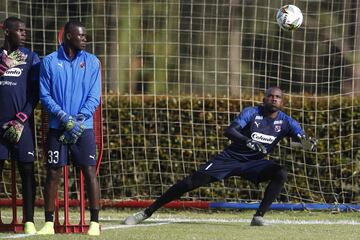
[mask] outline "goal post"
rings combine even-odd
[[[276,203],[288,203],[291,209],[306,205],[311,206],[349,206],[339,209],[353,209],[359,204],[360,140],[359,114],[360,98],[360,39],[359,2],[354,0],[308,1],[292,1],[304,14],[304,23],[298,30],[290,32],[280,30],[275,19],[276,10],[283,5],[284,1],[221,0],[129,1],[122,0],[108,1],[103,0],[95,1],[53,2],[45,4],[41,1],[5,1],[0,7],[0,18],[16,15],[26,22],[28,33],[26,45],[43,57],[58,48],[58,30],[70,19],[77,19],[85,24],[88,36],[88,50],[98,56],[102,64],[104,151],[98,178],[101,189],[101,200],[104,205],[123,207],[149,203],[166,191],[171,185],[189,174],[224,148],[229,142],[223,135],[223,131],[244,107],[261,104],[264,90],[275,85],[284,89],[286,104],[284,111],[298,121],[307,132],[318,139],[318,152],[312,153],[294,148],[289,140],[282,141],[270,157],[285,167],[288,172],[288,180]],[[264,189],[240,178],[235,177],[188,193],[180,199],[180,206],[184,201],[197,203],[201,206],[227,206],[231,203],[256,203],[262,198]],[[41,151],[39,151],[37,165],[38,198],[43,196],[41,185],[45,177]],[[10,198],[8,168],[3,173],[3,198]],[[40,118],[37,117],[37,142],[40,142]]]

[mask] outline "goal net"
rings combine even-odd
[[[27,1],[5,0],[0,6],[0,17],[17,16],[26,22],[28,30],[27,46],[35,51],[42,57],[57,49],[57,35],[60,28],[70,19],[82,20],[86,27],[89,41],[88,50],[98,56],[102,63],[104,151],[99,177],[101,188],[101,199],[114,201],[131,200],[152,200],[159,196],[174,183],[197,169],[226,146],[229,142],[223,135],[223,131],[244,107],[261,104],[264,90],[271,86],[280,86],[285,92],[286,104],[284,111],[299,121],[308,134],[318,139],[318,152],[312,153],[293,148],[290,140],[283,141],[269,158],[274,159],[287,168],[288,180],[278,201],[300,203],[359,203],[360,136],[360,6],[357,0],[305,1],[294,0],[290,2],[303,10],[304,22],[300,29],[291,32],[281,31],[275,20],[276,10],[287,2],[283,1],[243,0],[203,0],[103,1]],[[252,202],[262,199],[264,185],[257,186],[240,178],[235,177],[198,189],[183,196],[182,200],[234,202]],[[38,197],[42,197],[42,187],[45,176],[41,149],[38,143],[37,177],[38,187]],[[8,167],[3,173],[3,196],[8,196]],[[39,126],[36,141],[40,142]]]

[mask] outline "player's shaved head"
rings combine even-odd
[[[64,28],[64,32],[65,34],[70,33],[74,31],[74,29],[76,29],[80,27],[84,28],[85,27],[84,24],[79,21],[75,20],[71,21],[70,21],[65,24]]]
[[[16,17],[8,17],[8,18],[4,20],[2,28],[5,30],[6,29],[14,29],[16,27],[16,23],[22,23],[26,24],[22,20]]]
[[[269,87],[265,92],[265,96],[269,96],[273,90],[274,90],[278,91],[281,95],[281,97],[283,96],[283,92],[282,91],[279,87],[275,86],[271,86],[273,87]]]

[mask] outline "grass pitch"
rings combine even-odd
[[[129,210],[102,210],[100,214],[101,218],[102,232],[100,237],[89,237],[84,234],[58,234],[51,236],[43,236],[8,233],[0,233],[0,239],[15,239],[19,238],[28,239],[106,239],[116,240],[118,239],[135,240],[216,240],[247,239],[251,240],[278,239],[314,239],[318,240],[345,239],[357,239],[360,235],[360,213],[354,212],[333,214],[328,212],[286,211],[273,211],[268,213],[265,218],[272,225],[261,227],[253,227],[249,226],[254,211],[222,211],[206,210],[182,211],[167,210],[163,209],[157,212],[150,218],[143,223],[135,226],[127,226],[122,224],[123,219],[131,214],[135,213],[139,209],[131,209]],[[43,225],[43,218],[42,209],[36,209],[35,222],[38,230]],[[6,218],[10,217],[10,211],[2,211],[3,220],[6,222]],[[71,217],[72,221],[77,222],[78,215],[72,213]]]

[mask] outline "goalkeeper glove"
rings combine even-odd
[[[61,121],[62,125],[66,131],[71,130],[75,125],[75,121],[73,117],[62,110],[61,110],[56,114],[57,118]]]
[[[73,117],[62,110],[61,110],[56,114],[57,118],[61,121],[65,131],[64,132],[60,137],[58,140],[64,144],[72,144],[76,143],[79,137],[80,137],[84,130],[84,125],[79,121]]]
[[[3,138],[7,140],[11,143],[16,143],[20,140],[24,127],[23,123],[28,119],[28,117],[25,113],[21,112],[20,112],[16,114],[17,119],[9,121],[2,126],[2,127],[5,131],[3,135]]]
[[[6,55],[8,54],[2,53],[1,57],[0,70],[0,76],[4,75],[4,74],[9,68],[10,67],[6,64],[8,56]]]
[[[84,126],[81,124],[77,124],[70,130],[66,131],[60,136],[59,141],[63,143],[64,144],[75,144],[79,138],[82,134],[84,130]]]
[[[264,145],[259,142],[256,141],[252,139],[250,139],[246,141],[246,146],[251,149],[255,151],[258,151],[264,154],[267,154],[267,150]]]
[[[63,143],[64,144],[75,144],[84,131],[85,128],[81,121],[74,121],[73,126],[72,128],[68,129],[65,128],[65,129],[64,133],[60,136],[59,141]]]
[[[299,138],[304,149],[310,151],[315,152],[317,149],[317,140],[314,138],[308,137],[305,135],[298,135]]]
[[[27,55],[22,52],[19,50],[14,51],[9,55],[8,55],[6,50],[2,50],[4,51],[1,53],[0,74],[0,76],[4,75],[5,72],[9,69],[16,66],[21,64],[25,64],[26,62]]]
[[[79,123],[83,123],[86,119],[84,115],[84,114],[79,113],[79,114],[76,115],[76,121],[81,122]]]

